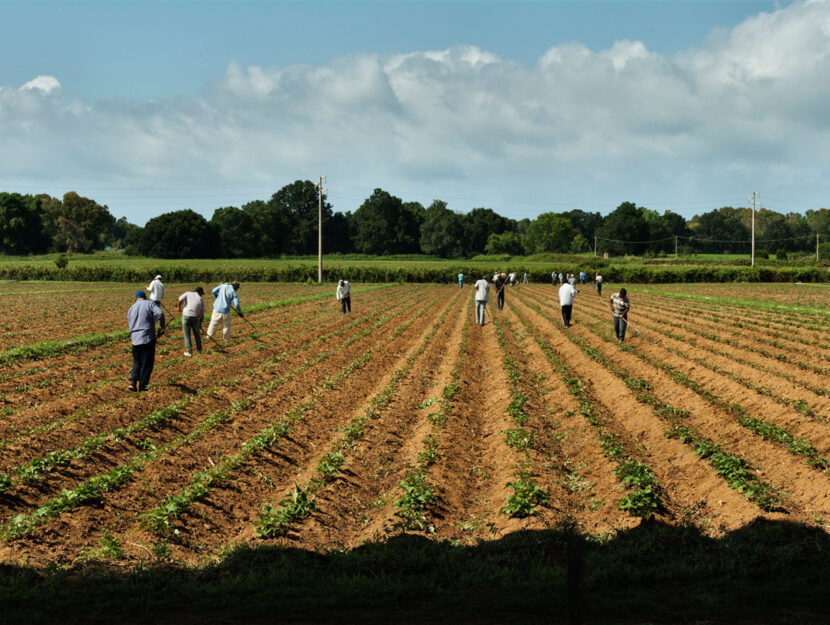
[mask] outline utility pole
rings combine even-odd
[[[594,257],[595,256],[596,258],[597,254],[597,236],[595,236]]]
[[[755,267],[754,266],[755,262],[755,216],[756,196],[759,197],[760,193],[753,190],[752,197],[752,208],[751,231],[751,266]]]
[[[319,176],[318,193],[318,283],[322,283],[322,209],[323,187],[322,187],[324,176]]]
[[[820,259],[819,258],[819,233],[816,233],[816,259],[817,263]]]
[[[678,257],[678,236],[676,235],[674,236],[675,242],[675,254],[676,260]]]

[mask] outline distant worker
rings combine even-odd
[[[485,319],[486,307],[489,295],[489,284],[483,275],[475,284],[476,319],[476,323],[482,326],[485,325]]]
[[[571,283],[563,283],[558,292],[559,296],[561,312],[564,327],[566,328],[570,327],[571,323],[572,310],[574,301],[574,295],[579,293]]]
[[[164,286],[161,280],[162,276],[160,274],[155,276],[155,277],[146,288],[150,301],[156,301],[161,302],[165,293]]]
[[[213,310],[209,326],[206,334],[210,339],[214,339],[214,334],[220,323],[223,325],[223,337],[224,341],[229,341],[231,337],[231,327],[230,312],[231,308],[235,308],[240,317],[244,317],[240,305],[237,292],[240,288],[240,284],[237,281],[230,284],[223,283],[211,290],[214,297]]]
[[[516,283],[516,273],[512,272],[508,274],[508,280],[512,288]]]
[[[506,285],[507,281],[506,273],[497,273],[493,281],[497,291],[497,306],[498,310],[502,310],[504,305],[504,289]]]
[[[595,275],[596,288],[598,295],[602,296],[601,295],[603,281],[603,277],[598,270]]]
[[[624,341],[627,324],[627,315],[630,309],[630,303],[627,294],[626,288],[621,288],[619,292],[613,294],[609,300],[615,334],[619,341]]]
[[[346,280],[341,279],[336,290],[336,300],[340,302],[342,315],[345,315],[347,311],[351,312],[350,288],[350,283]]]
[[[191,331],[195,340],[196,348],[198,353],[202,352],[201,330],[204,314],[204,303],[202,299],[204,291],[201,285],[190,292],[186,292],[179,296],[177,304],[178,311],[182,313],[182,325],[184,336],[185,348],[184,357],[192,357],[192,352]]]
[[[523,275],[523,284],[528,284],[528,273],[525,271]]]
[[[565,277],[563,273],[561,271],[558,275],[558,281],[560,284],[564,284],[565,282]]]
[[[576,281],[576,277],[574,274],[570,273],[568,275],[568,283],[572,285],[575,285]]]
[[[586,276],[585,272],[584,271],[580,271],[579,273],[580,283],[584,285],[585,284]]]
[[[127,319],[131,337],[133,363],[130,375],[129,391],[147,391],[154,364],[155,350],[157,338],[155,323],[159,322],[158,337],[163,333],[165,325],[165,315],[157,301],[147,301],[145,291],[140,290],[135,293],[135,301],[128,311]]]
[[[463,288],[463,282],[464,274],[460,272],[459,274],[458,272],[458,280],[459,288]]]
[[[556,286],[558,282],[558,275],[559,275],[554,269],[551,274],[552,282],[553,286]]]

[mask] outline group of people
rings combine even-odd
[[[153,370],[157,339],[164,333],[167,321],[165,314],[171,315],[162,302],[165,292],[161,274],[155,276],[148,286],[134,293],[134,302],[128,311],[127,320],[131,335],[133,364],[130,375],[129,390],[134,391],[146,391]],[[181,315],[185,346],[184,357],[192,357],[194,343],[197,353],[201,353],[203,347],[201,334],[205,308],[203,298],[204,290],[200,285],[192,290],[181,294],[178,299],[177,310]],[[218,284],[211,292],[214,298],[211,318],[205,336],[212,341],[218,328],[222,326],[223,342],[231,339],[231,309],[235,310],[239,317],[244,318],[238,295],[240,284],[235,282]],[[348,280],[338,280],[335,296],[343,315],[351,312],[351,286]]]
[[[128,311],[127,319],[131,337],[133,364],[130,375],[129,390],[134,391],[146,391],[154,366],[156,340],[164,333],[167,321],[163,301],[165,291],[161,275],[157,275],[144,290],[137,290],[134,295],[134,302]],[[177,310],[181,313],[185,346],[184,357],[192,357],[194,342],[198,353],[202,351],[201,329],[204,316],[203,288],[199,286],[193,290],[183,293],[178,297]],[[211,292],[214,298],[212,313],[206,336],[213,341],[217,329],[221,324],[224,342],[231,338],[231,307],[240,317],[244,317],[238,298],[239,282],[218,284]]]
[[[579,292],[576,288],[577,275],[570,273],[564,275],[555,271],[551,274],[554,286],[561,283],[558,292],[562,320],[564,328],[570,328],[575,297]],[[609,302],[616,338],[620,341],[624,341],[626,330],[628,323],[627,316],[630,309],[630,304],[626,288],[622,288],[612,295]],[[475,284],[476,324],[485,325],[486,307],[489,300],[490,285],[484,275]],[[495,272],[491,281],[497,290],[497,308],[502,311],[504,304],[504,287],[506,283],[515,284],[515,272],[509,275],[502,272]],[[594,279],[597,293],[601,298],[602,294],[603,277],[601,273],[597,271]],[[581,284],[585,284],[586,276],[585,272],[579,271],[579,279]],[[463,274],[459,273],[459,287],[463,287]],[[524,282],[527,283],[527,272],[524,276]]]

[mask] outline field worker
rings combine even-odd
[[[554,269],[551,274],[552,282],[553,286],[556,286],[558,282],[558,274]]]
[[[223,337],[224,341],[230,340],[231,332],[230,309],[235,308],[240,317],[244,317],[241,310],[237,293],[240,288],[238,281],[231,284],[222,283],[211,291],[215,299],[213,303],[213,310],[209,326],[206,334],[209,338],[213,339],[215,331],[221,322],[223,326]]]
[[[523,277],[523,284],[528,284],[528,274],[525,270]]]
[[[458,280],[459,288],[463,288],[463,279],[464,275],[463,273],[459,273],[458,276]]]
[[[184,293],[178,299],[177,307],[178,311],[182,313],[182,326],[184,335],[185,347],[184,357],[192,357],[192,352],[191,331],[195,338],[196,348],[198,353],[202,353],[202,344],[200,332],[203,320],[204,312],[204,304],[202,298],[204,293],[203,288],[200,286],[194,289],[194,291]]]
[[[563,273],[561,271],[558,275],[558,281],[560,284],[564,284],[565,282],[565,277]]]
[[[568,282],[569,283],[563,283],[559,290],[559,296],[562,318],[564,327],[567,328],[571,326],[571,319],[574,297],[578,292],[572,284]]]
[[[603,277],[598,270],[595,275],[595,280],[597,293],[601,296]]]
[[[575,285],[576,281],[576,276],[573,274],[568,274],[568,283],[572,285]]]
[[[509,284],[510,282],[511,287],[515,286],[516,282],[516,274],[515,272],[511,272],[508,276]]]
[[[482,326],[485,324],[485,319],[486,307],[489,295],[489,284],[483,275],[475,284],[476,319],[476,323]]]
[[[346,280],[341,279],[336,290],[336,299],[340,302],[342,315],[345,315],[348,309],[349,314],[351,312],[350,289],[350,283]]]
[[[154,280],[146,287],[147,292],[149,295],[149,300],[154,301],[161,302],[165,294],[164,286],[161,280],[162,276],[160,274],[155,276]]]
[[[144,291],[140,290],[135,293],[135,301],[128,311],[127,319],[131,336],[133,363],[130,376],[129,391],[146,391],[154,365],[155,350],[157,337],[154,323],[159,322],[159,337],[165,328],[165,317],[160,305],[157,301],[148,301]]]
[[[493,281],[497,291],[497,304],[498,310],[502,310],[504,305],[504,290],[507,283],[507,278],[506,274],[502,272],[497,274]]]
[[[580,281],[581,284],[585,284],[586,276],[585,272],[584,271],[580,271],[579,275]]]
[[[627,296],[627,292],[625,288],[621,288],[619,292],[613,294],[610,299],[610,306],[615,334],[619,341],[624,341],[627,324],[627,315],[630,308],[630,303]]]

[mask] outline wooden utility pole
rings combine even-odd
[[[757,192],[753,191],[752,198],[752,205],[751,228],[751,266],[755,267],[754,266],[755,260],[755,215],[756,193]]]
[[[322,182],[324,177],[320,176],[318,187],[318,283],[322,283],[322,203],[323,191]]]
[[[675,240],[675,254],[676,260],[678,257],[678,236],[676,235],[674,236]]]
[[[597,254],[597,236],[595,236],[594,257],[595,256],[596,258]]]
[[[820,248],[819,241],[819,233],[816,233],[816,259],[817,263],[820,260],[819,255],[819,246]]]

